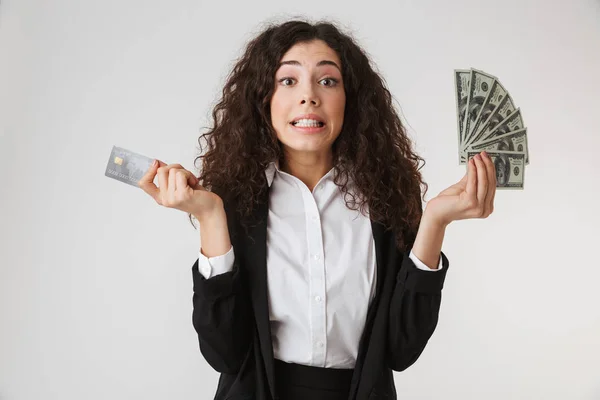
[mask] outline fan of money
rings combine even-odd
[[[529,156],[527,142],[527,129],[524,124],[521,109],[517,108],[511,96],[496,77],[483,71],[471,68],[454,70],[456,95],[457,115],[458,148],[459,164],[464,165],[475,155],[485,150],[495,164],[497,179],[497,189],[523,189],[525,166],[529,164]]]

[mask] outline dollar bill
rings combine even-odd
[[[521,111],[519,108],[502,121],[490,132],[485,136],[480,139],[480,141],[485,141],[496,136],[500,136],[510,132],[524,128],[524,124],[521,113]]]
[[[497,189],[524,189],[524,183],[525,159],[525,155],[523,152],[503,151],[497,150],[495,151],[486,152],[491,159],[495,167],[497,183],[496,186]],[[467,161],[481,152],[475,151],[467,151]]]
[[[475,122],[470,124],[470,130],[465,139],[465,143],[471,143],[471,140],[474,133],[478,131],[482,123],[486,122],[492,113],[500,103],[500,102],[509,94],[497,78],[493,83],[490,90],[490,94],[483,103],[480,114],[477,118]]]
[[[456,102],[457,128],[457,135],[459,146],[461,146],[463,142],[462,136],[463,128],[466,112],[467,101],[469,93],[469,87],[471,71],[467,69],[466,70],[458,69],[454,71]]]
[[[117,146],[113,146],[105,172],[105,176],[128,184],[139,188],[138,182],[150,167],[154,159],[145,156]]]
[[[485,137],[501,122],[505,119],[512,113],[516,110],[516,106],[515,106],[510,94],[507,94],[497,107],[492,113],[489,117],[487,121],[482,124],[478,131],[473,134],[470,142],[466,143],[466,145],[480,141],[484,137]]]
[[[482,106],[487,99],[496,80],[496,77],[479,70],[471,69],[469,89],[467,98],[466,109],[466,115],[463,124],[463,130],[461,136],[462,142],[460,143],[466,144],[466,139],[471,127],[478,119],[482,110]]]
[[[527,128],[516,130],[499,136],[495,136],[489,140],[470,145],[467,151],[481,152],[482,151],[490,152],[497,151],[508,151],[523,152],[525,155],[525,166],[529,163],[529,156],[527,140]]]

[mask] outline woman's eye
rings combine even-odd
[[[325,81],[327,80],[332,82],[332,84],[325,85],[328,86],[335,86],[338,82],[338,80],[334,78],[325,78],[321,81]]]

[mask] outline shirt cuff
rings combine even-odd
[[[434,269],[430,268],[419,259],[413,254],[412,249],[409,256],[414,263],[415,263],[416,267],[422,270],[433,272],[440,271],[443,267],[442,258],[440,254],[438,269]]]
[[[207,257],[203,254],[201,248],[199,252],[198,267],[199,272],[207,279],[233,270],[233,268],[235,257],[233,247],[232,245],[228,252],[222,255],[211,257]]]

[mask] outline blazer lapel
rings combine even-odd
[[[368,370],[363,373],[368,351],[375,318],[382,296],[386,279],[387,264],[388,260],[386,256],[387,246],[390,235],[386,233],[385,228],[381,223],[371,220],[371,224],[376,252],[376,275],[377,279],[376,288],[376,294],[368,309],[366,323],[359,343],[359,347],[357,357],[350,388],[350,398],[365,398],[365,392],[368,388],[373,378]]]
[[[248,232],[248,236],[244,238],[244,242],[245,252],[247,256],[247,268],[252,271],[248,274],[250,281],[249,283],[252,302],[258,333],[260,346],[266,372],[267,378],[272,398],[275,398],[274,367],[274,358],[270,326],[268,296],[267,279],[266,245],[267,233],[268,201],[269,189],[265,182],[265,190],[255,214],[259,219],[258,225],[249,227]]]

